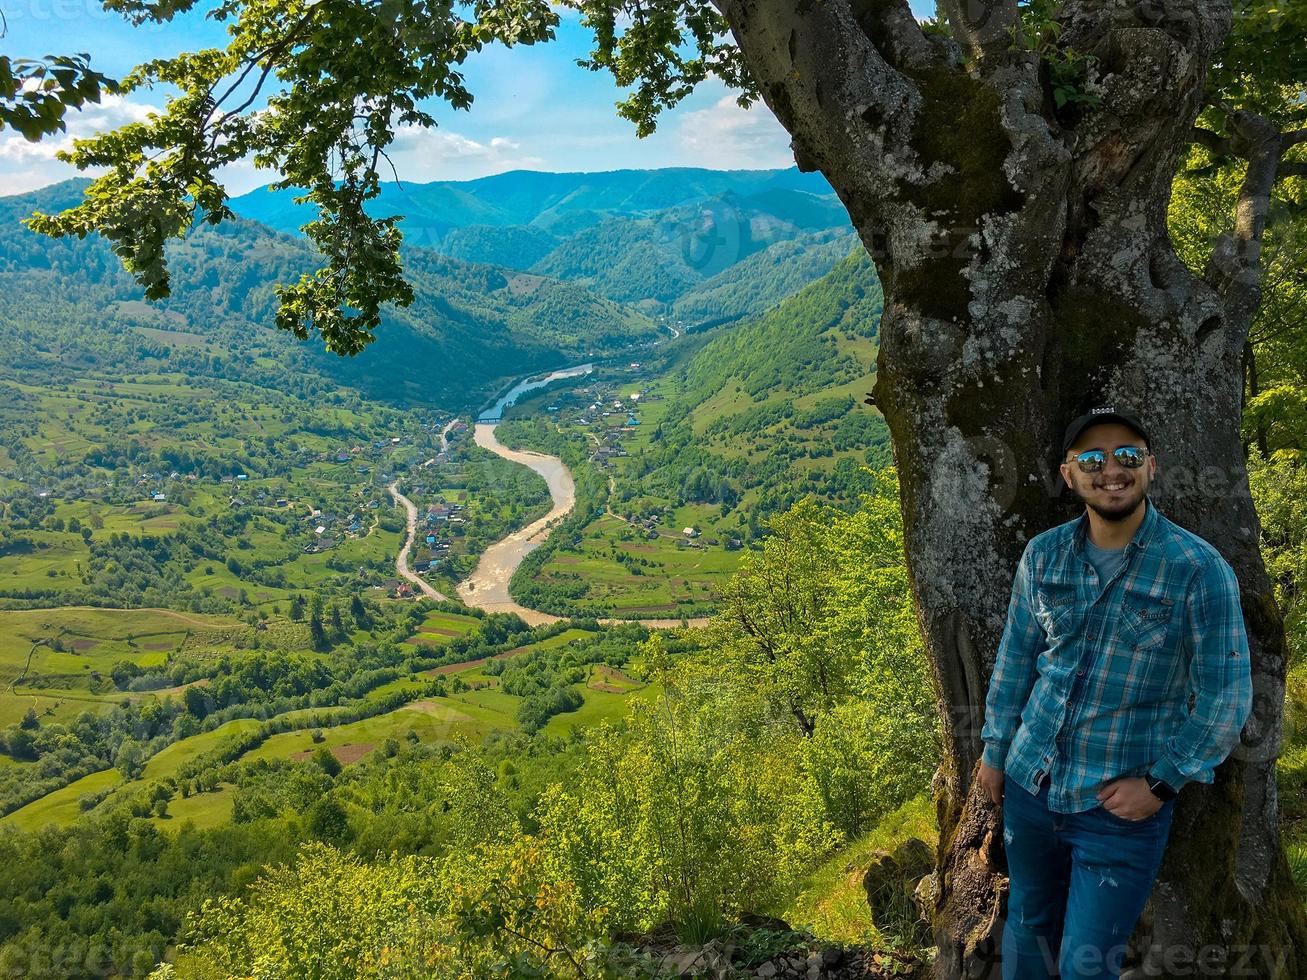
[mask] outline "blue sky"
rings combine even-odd
[[[468,179],[513,169],[580,171],[687,166],[735,169],[785,167],[793,165],[786,134],[763,103],[741,111],[730,91],[715,79],[705,83],[660,121],[657,133],[638,140],[630,123],[617,117],[613,105],[622,95],[607,72],[589,72],[574,63],[590,51],[591,37],[572,11],[558,8],[562,20],[553,43],[509,49],[495,44],[467,61],[463,73],[476,101],[468,112],[435,105],[436,130],[402,132],[391,156],[404,180]],[[226,41],[223,26],[193,15],[168,24],[134,28],[92,0],[15,0],[4,7],[9,30],[2,43],[5,52],[18,57],[77,51],[89,52],[97,68],[117,78],[142,61],[190,49],[221,46]],[[54,151],[72,138],[137,119],[164,100],[161,92],[140,92],[127,100],[113,99],[70,117],[68,134],[32,145],[10,131],[0,134],[0,193],[19,193],[76,175],[76,170],[54,159]],[[237,194],[270,181],[271,174],[241,165],[225,175],[231,190]],[[933,13],[935,0],[910,0],[919,17]]]

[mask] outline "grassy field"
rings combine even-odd
[[[260,722],[254,719],[237,719],[219,726],[211,731],[202,733],[169,745],[149,759],[141,775],[142,780],[156,779],[174,775],[185,763],[215,748],[227,737],[258,729]]]
[[[934,804],[928,794],[922,794],[883,818],[875,829],[813,870],[802,891],[782,914],[783,919],[798,928],[807,928],[820,938],[839,943],[882,945],[886,940],[872,918],[863,886],[863,879],[876,851],[892,851],[907,838],[916,837],[934,848],[939,840]]]
[[[584,691],[585,703],[576,711],[556,715],[549,719],[543,730],[547,735],[566,736],[576,729],[590,728],[608,722],[616,722],[629,713],[635,703],[654,700],[660,692],[660,686],[656,684],[633,686],[623,692],[613,692],[596,690],[587,685]]]
[[[235,788],[223,783],[212,792],[192,793],[189,797],[175,796],[169,803],[166,817],[150,817],[153,823],[162,830],[174,833],[189,821],[197,830],[220,826],[230,822]]]
[[[687,505],[675,510],[673,519],[663,523],[656,538],[644,537],[618,516],[602,515],[587,526],[579,545],[558,548],[538,574],[541,582],[562,581],[580,575],[588,585],[586,599],[597,608],[619,616],[676,615],[682,603],[714,601],[721,585],[730,577],[738,563],[739,553],[708,542],[702,534],[691,547],[682,531],[685,526],[711,527],[715,506]]]
[[[412,636],[404,642],[416,646],[438,647],[446,643],[452,638],[463,634],[474,628],[479,621],[474,617],[447,613],[435,612],[426,617]]]
[[[59,588],[85,592],[81,579],[81,570],[89,558],[89,549],[80,535],[66,532],[31,530],[23,535],[31,541],[29,546],[0,555],[0,589],[7,591],[20,591]]]
[[[249,627],[230,617],[187,613],[158,609],[117,610],[86,607],[65,607],[56,609],[0,610],[0,725],[16,723],[30,707],[44,720],[66,721],[84,710],[105,710],[133,696],[117,691],[107,676],[115,663],[126,660],[141,667],[161,666],[172,653],[207,655],[233,650],[232,641]]]
[[[88,775],[0,819],[0,823],[12,824],[23,830],[32,830],[51,824],[63,826],[72,823],[82,812],[79,804],[82,797],[98,793],[116,786],[122,782],[122,774],[116,769],[110,769]]]
[[[413,732],[420,741],[431,742],[450,739],[458,735],[480,738],[495,728],[510,729],[516,725],[512,720],[453,699],[430,699],[412,703],[395,711],[336,727],[320,729],[322,742],[314,743],[311,729],[274,735],[241,758],[245,761],[281,758],[303,760],[320,745],[325,746],[343,763],[353,763],[388,739],[403,740]]]

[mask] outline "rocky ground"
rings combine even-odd
[[[925,963],[911,953],[826,943],[793,928],[780,920],[748,915],[728,936],[696,946],[680,943],[671,930],[656,930],[648,935],[624,937],[643,962],[638,974],[652,978],[692,978],[696,980],[850,980],[871,980],[875,978],[920,978],[926,975]]]

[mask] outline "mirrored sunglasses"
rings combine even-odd
[[[1111,454],[1122,468],[1133,469],[1141,467],[1146,457],[1151,454],[1149,450],[1127,445],[1116,448]],[[1094,473],[1102,470],[1106,463],[1107,454],[1103,450],[1095,449],[1083,452],[1073,457],[1073,461],[1077,463],[1081,471],[1087,473]]]

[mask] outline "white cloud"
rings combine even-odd
[[[398,128],[392,148],[387,151],[401,180],[417,182],[472,179],[514,169],[541,169],[546,162],[542,157],[524,151],[519,141],[503,136],[496,136],[483,142],[441,128],[425,129],[421,127],[406,126]]]
[[[681,115],[676,133],[678,141],[687,158],[694,161],[692,165],[715,169],[766,169],[790,167],[794,164],[789,135],[762,102],[756,103],[748,110],[739,108],[734,93],[723,96],[708,108],[687,112]]]
[[[65,116],[66,132],[49,136],[38,142],[31,142],[12,130],[0,131],[0,180],[8,194],[21,193],[79,175],[95,176],[104,171],[98,170],[80,172],[74,167],[56,159],[56,151],[72,149],[74,139],[83,138],[133,122],[144,121],[155,107],[131,102],[119,96],[106,95],[100,104],[92,104]]]
[[[67,131],[33,143],[11,130],[0,131],[0,196],[23,193],[76,176],[98,176],[104,170],[81,171],[55,158],[58,151],[71,149],[74,141],[130,123],[146,120],[156,107],[113,96],[105,96],[101,103],[66,115]],[[517,168],[540,169],[546,163],[542,157],[525,152],[518,141],[503,135],[482,142],[447,130],[400,127],[389,153],[402,180],[421,182],[439,179],[470,179]],[[231,195],[241,194],[277,179],[275,173],[256,169],[248,159],[222,169],[221,175]]]

